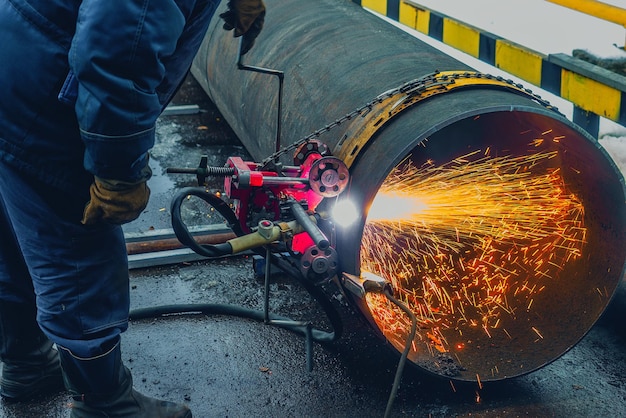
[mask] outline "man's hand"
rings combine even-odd
[[[242,55],[248,52],[254,44],[256,39],[263,27],[265,15],[265,6],[262,0],[230,0],[228,3],[228,10],[219,16],[224,20],[223,28],[226,30],[234,30],[234,37],[238,37],[243,36],[241,50]]]
[[[81,222],[83,225],[91,225],[99,222],[103,222],[120,225],[130,222],[138,218],[147,205],[150,194],[150,190],[145,181],[134,183],[102,179],[95,177],[94,181],[90,187],[90,201],[86,204]]]

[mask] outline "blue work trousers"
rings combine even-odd
[[[58,345],[68,349],[77,357],[90,358],[106,353],[118,342],[120,334],[127,329],[129,309],[129,280],[126,247],[121,227],[105,224],[85,226],[80,223],[83,208],[88,198],[88,191],[82,187],[74,193],[61,192],[18,172],[0,160],[0,302],[36,304],[38,323],[49,339]]]

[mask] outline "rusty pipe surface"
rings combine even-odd
[[[281,144],[289,144],[338,119],[343,122],[319,137],[350,169],[351,183],[341,197],[351,199],[360,210],[352,227],[337,226],[337,250],[343,272],[357,276],[371,273],[390,282],[396,295],[418,316],[419,327],[408,357],[412,364],[434,374],[457,380],[477,381],[502,380],[531,372],[562,356],[586,334],[607,306],[623,276],[626,250],[625,200],[623,176],[598,142],[538,97],[511,82],[485,77],[466,65],[373,16],[350,1],[272,0],[264,29],[245,61],[252,65],[285,71]],[[271,77],[236,70],[238,44],[215,18],[191,70],[254,158],[260,161],[275,151],[277,84]],[[408,335],[407,318],[375,294],[352,299],[376,331],[400,353]],[[342,119],[368,102],[372,106]]]

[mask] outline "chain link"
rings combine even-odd
[[[387,91],[381,94],[369,102],[293,143],[282,148],[269,156],[262,161],[262,166],[267,166],[288,152],[294,151],[303,145],[315,139],[346,122],[350,121],[359,116],[363,117],[372,110],[374,106],[398,94],[406,94],[410,96],[420,95],[427,89],[440,85],[452,84],[458,79],[472,79],[470,78],[493,80],[506,84],[529,95],[540,104],[553,110],[558,111],[555,107],[551,106],[548,102],[528,89],[510,79],[505,79],[500,76],[495,76],[490,74],[475,72],[467,72],[441,75],[438,71],[424,76],[406,83],[396,88]]]

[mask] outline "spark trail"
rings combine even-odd
[[[389,175],[381,187],[370,209],[364,231],[361,252],[361,272],[373,272],[391,282],[395,292],[418,317],[420,331],[413,344],[413,351],[418,352],[424,345],[432,355],[463,349],[463,343],[449,342],[442,331],[451,330],[460,337],[467,328],[479,329],[489,337],[497,329],[509,336],[509,332],[500,325],[504,314],[513,319],[520,306],[530,310],[536,295],[552,284],[567,263],[580,257],[586,238],[586,229],[583,223],[584,207],[578,198],[567,191],[558,164],[551,164],[551,159],[559,157],[556,151],[520,156],[490,156],[488,151],[474,151],[440,166],[430,161],[418,168],[408,159],[399,164]],[[380,295],[368,294],[367,301],[374,318],[382,332],[399,349],[403,348],[409,326],[407,318]]]

